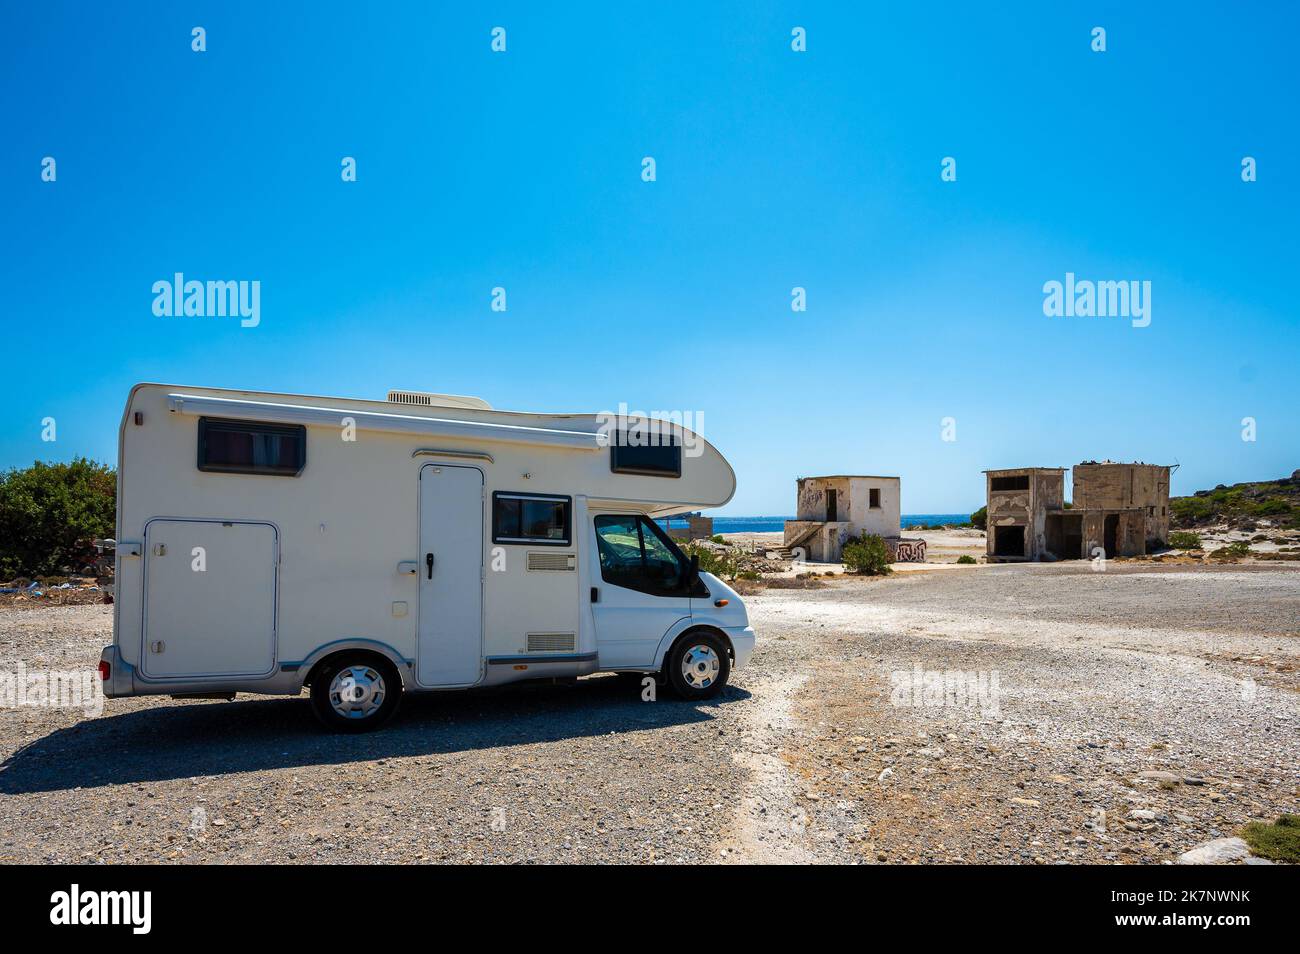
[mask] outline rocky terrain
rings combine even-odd
[[[1300,571],[1265,568],[1111,568],[1098,574],[1082,566],[1057,565],[840,583],[823,592],[757,596],[754,608],[778,633],[756,678],[800,678],[790,706],[797,728],[779,744],[799,788],[789,810],[810,849],[822,859],[905,862],[1164,862],[1207,840],[1233,834],[1244,822],[1295,811],[1300,782]],[[897,693],[895,673],[908,675],[998,676],[996,694]],[[809,642],[821,645],[816,659],[808,660]]]
[[[1289,476],[1270,481],[1248,482],[1218,486],[1214,489],[1197,491],[1191,496],[1170,498],[1171,526],[1175,529],[1198,529],[1218,526],[1233,530],[1282,529],[1300,530],[1300,469]]]
[[[873,579],[836,579],[812,590],[767,590],[746,599],[761,640],[755,658],[721,697],[708,705],[641,701],[639,684],[607,675],[574,685],[411,697],[384,732],[356,737],[327,736],[316,728],[304,701],[241,696],[234,702],[108,700],[101,715],[37,707],[0,709],[0,861],[49,862],[834,862],[1161,863],[1212,839],[1235,836],[1244,822],[1296,811],[1300,767],[1300,566],[1111,565],[1099,574],[1084,564],[992,566]],[[110,634],[112,606],[83,605],[0,610],[0,670],[93,667]]]

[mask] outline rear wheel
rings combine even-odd
[[[667,679],[676,693],[686,700],[699,700],[711,698],[719,693],[728,681],[730,669],[730,657],[726,645],[720,637],[707,631],[700,630],[686,634],[676,643],[670,653],[665,665]]]
[[[402,692],[401,679],[395,667],[385,659],[368,653],[348,653],[344,652],[326,661],[313,675],[311,690],[311,705],[318,719],[330,730],[338,732],[364,732],[378,728],[392,716],[398,707]]]

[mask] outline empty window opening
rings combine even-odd
[[[1026,526],[996,526],[994,530],[994,554],[998,556],[1025,556],[1025,536]]]
[[[991,490],[996,491],[1004,491],[1029,490],[1029,475],[1021,475],[1015,476],[991,477]]]
[[[834,522],[838,521],[838,511],[837,490],[829,488],[826,492],[826,522]]]
[[[881,509],[881,492],[879,488],[871,488],[869,491],[869,508],[874,509]]]

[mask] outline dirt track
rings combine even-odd
[[[0,861],[880,861],[1160,861],[1254,819],[1296,810],[1300,733],[1300,569],[1292,567],[1126,567],[1114,564],[1103,574],[1081,565],[995,567],[838,582],[821,591],[771,591],[748,599],[761,644],[753,665],[711,706],[640,702],[639,687],[605,676],[575,685],[408,698],[394,723],[381,733],[345,739],[319,733],[303,701],[241,696],[235,703],[110,699],[99,718],[38,707],[0,712]],[[0,669],[93,667],[111,626],[111,606],[74,606],[0,613]],[[891,705],[891,672],[998,673],[997,705],[931,705],[917,695]]]

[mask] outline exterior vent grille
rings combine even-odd
[[[388,392],[387,401],[391,403],[426,406],[433,406],[434,402],[432,395],[418,392],[392,390]]]
[[[555,652],[574,652],[576,644],[576,638],[574,633],[527,633],[527,652],[532,653]]]
[[[527,571],[571,571],[575,569],[575,555],[571,553],[530,551],[527,555]]]
[[[426,407],[449,407],[470,409],[491,410],[490,404],[482,399],[476,397],[404,390],[389,390],[386,402],[403,405]]]

